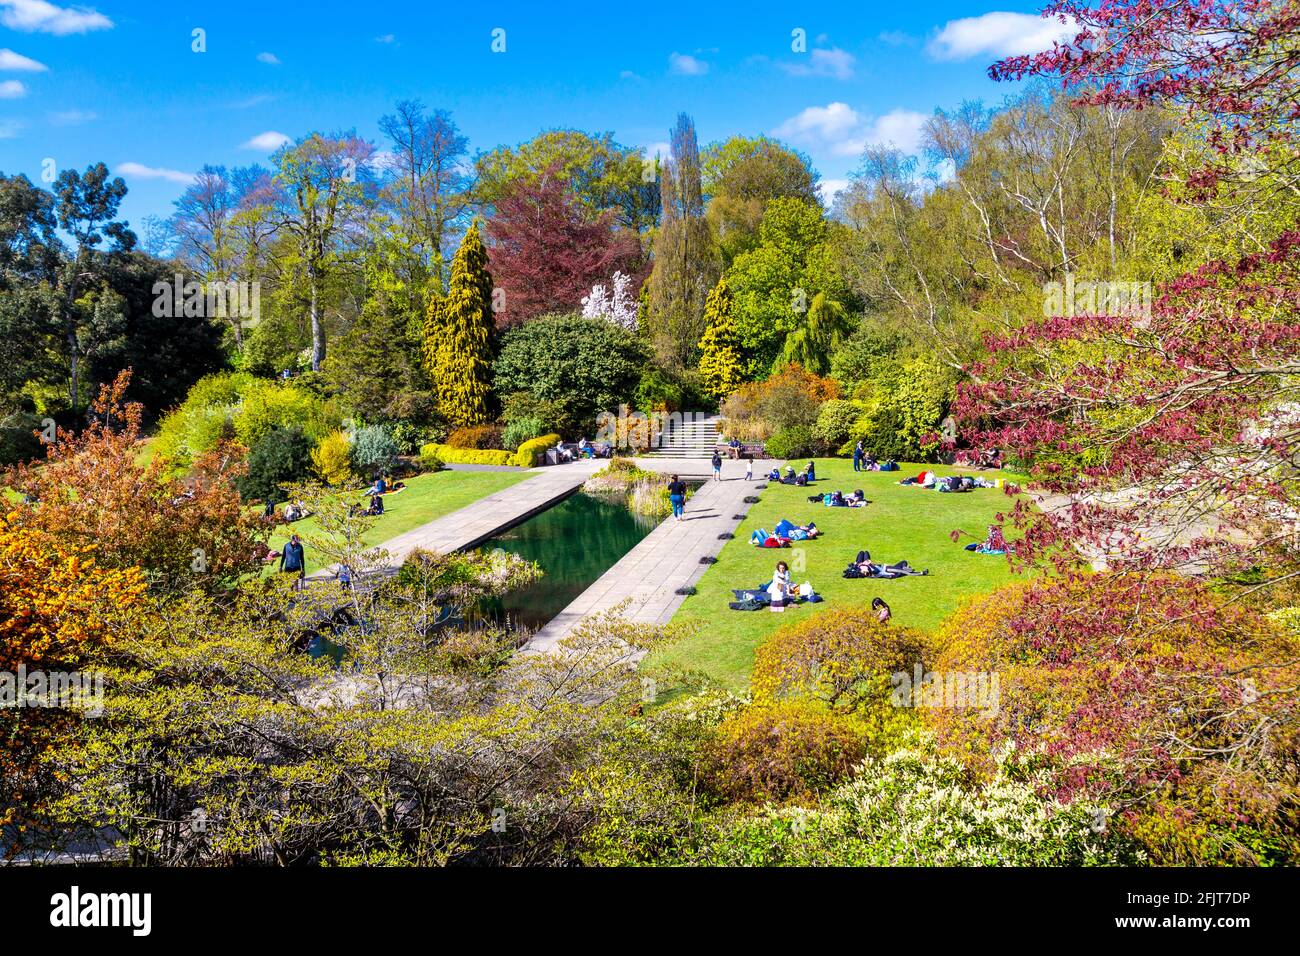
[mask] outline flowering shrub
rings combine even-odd
[[[959,760],[934,755],[923,741],[916,749],[902,749],[880,759],[866,758],[850,780],[828,793],[816,809],[770,808],[758,815],[716,825],[689,861],[697,865],[794,866],[1064,866],[1129,864],[1143,862],[1139,848],[1106,826],[1108,809],[1089,801],[1061,802],[1047,793],[1048,775],[1039,756],[1014,752],[999,760],[988,780],[973,784]]]
[[[838,385],[832,380],[808,372],[800,365],[792,363],[763,381],[746,384],[722,402],[721,414],[726,421],[726,433],[745,441],[765,440],[780,431],[798,426],[810,428],[815,424],[822,403],[839,397]]]
[[[935,671],[998,673],[1001,692],[995,712],[955,708],[926,709],[926,718],[948,750],[987,772],[998,749],[1009,743],[1025,748],[1041,745],[1053,764],[1052,789],[1063,800],[1094,798],[1127,806],[1117,824],[1140,837],[1154,862],[1257,863],[1296,856],[1300,842],[1284,822],[1299,795],[1294,775],[1285,769],[1297,754],[1296,686],[1300,685],[1300,640],[1240,605],[1227,605],[1195,581],[1177,577],[1102,574],[1046,579],[1011,585],[968,603],[941,626]],[[1268,839],[1246,839],[1251,831]]]
[[[338,431],[326,437],[311,453],[311,458],[315,471],[326,484],[337,487],[346,485],[352,480],[351,451],[345,433]]]
[[[492,425],[477,425],[453,429],[446,438],[445,444],[452,448],[465,449],[499,449],[502,444],[502,431],[500,427]]]

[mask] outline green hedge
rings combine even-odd
[[[422,459],[434,459],[444,463],[459,464],[510,465],[514,463],[515,454],[502,450],[464,449],[453,448],[444,444],[430,443],[421,447],[420,454]]]
[[[527,468],[537,465],[546,450],[560,443],[562,439],[560,435],[552,433],[529,440],[520,444],[514,458],[514,464]]]

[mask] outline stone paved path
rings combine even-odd
[[[725,461],[722,482],[707,481],[688,502],[684,521],[668,518],[533,637],[526,650],[533,652],[551,651],[585,616],[607,610],[625,600],[631,601],[624,616],[638,623],[667,623],[685,598],[674,591],[696,582],[707,568],[699,558],[717,555],[727,542],[717,537],[724,532],[734,532],[740,522],[734,516],[745,514],[750,506],[742,500],[764,481],[762,473],[783,462],[755,462],[755,481],[745,482],[743,462]],[[676,470],[681,474],[698,474],[688,462],[647,459],[637,461],[639,465],[657,470]]]
[[[531,469],[537,475],[476,501],[465,507],[384,542],[382,546],[389,554],[391,563],[398,566],[413,549],[420,548],[445,553],[475,547],[504,527],[514,524],[543,510],[572,493],[592,474],[606,465],[605,461],[583,461],[564,465]]]

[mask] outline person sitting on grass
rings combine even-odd
[[[366,514],[370,516],[379,516],[383,514],[385,509],[383,498],[377,494],[372,496]]]
[[[810,483],[816,480],[815,467],[814,461],[810,460],[804,472],[805,479]]]
[[[881,623],[887,623],[893,615],[888,604],[881,598],[877,597],[872,599],[871,608],[876,614],[877,620]]]
[[[771,597],[771,604],[779,606],[790,600],[792,593],[791,579],[788,564],[784,561],[779,561],[776,566],[772,580],[768,587],[768,591]]]

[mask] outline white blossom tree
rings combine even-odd
[[[637,328],[638,314],[637,303],[630,290],[632,280],[630,276],[619,271],[615,271],[612,277],[612,294],[602,282],[594,285],[589,295],[582,299],[582,315],[586,318],[601,318],[634,332]]]

